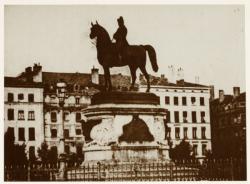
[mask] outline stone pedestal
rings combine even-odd
[[[165,130],[164,119],[166,118],[167,110],[159,107],[159,97],[151,93],[127,92],[102,92],[93,96],[90,106],[83,111],[87,119],[86,126],[90,132],[85,132],[85,136],[89,141],[83,148],[86,161],[91,160],[109,160],[130,161],[154,159],[168,159],[168,148],[167,140],[165,140]]]

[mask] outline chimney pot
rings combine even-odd
[[[98,72],[99,70],[93,66],[93,68],[91,70],[91,79],[92,83],[97,84],[99,84],[99,73]]]
[[[25,70],[26,73],[31,73],[32,71],[32,67],[27,67]]]
[[[42,68],[43,67],[39,65],[41,64],[37,64],[35,63],[33,67],[33,71],[36,73],[40,71]]]
[[[239,96],[240,94],[240,87],[233,87],[233,92],[234,98]]]
[[[177,85],[184,86],[185,81],[183,80],[185,79],[180,79],[182,80],[177,80],[176,83]]]
[[[224,101],[224,90],[219,90],[219,101],[222,102]]]

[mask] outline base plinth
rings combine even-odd
[[[84,110],[84,114],[87,118],[87,124],[89,128],[89,135],[84,137],[89,137],[89,143],[84,145],[85,160],[108,160],[129,161],[149,160],[168,159],[168,148],[167,140],[165,140],[165,126],[164,119],[166,118],[167,110],[159,106],[159,97],[151,93],[123,92],[102,92],[93,96],[90,106]]]

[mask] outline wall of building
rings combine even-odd
[[[7,131],[8,127],[10,127],[14,128],[15,143],[21,144],[25,143],[27,152],[28,152],[30,146],[34,146],[36,151],[35,152],[37,155],[37,148],[40,147],[44,139],[43,113],[43,89],[41,88],[27,88],[17,87],[19,88],[11,87],[5,87],[4,90],[4,103],[5,101],[4,110],[5,132]],[[18,129],[20,128],[24,128],[25,134],[25,141],[19,141]],[[35,128],[35,140],[29,140],[29,128]],[[14,120],[8,120],[8,109],[14,109]],[[23,109],[24,113],[24,119],[20,120],[19,118],[18,120],[18,111]],[[34,120],[29,120],[28,117],[28,112],[30,111],[34,111]],[[29,102],[28,99],[28,94],[34,94],[34,102]],[[12,102],[8,102],[8,93],[12,93],[14,98]],[[24,99],[20,100],[18,99],[18,94],[23,94]]]
[[[76,152],[77,143],[83,144],[84,138],[82,132],[82,126],[80,121],[76,121],[76,114],[81,113],[81,120],[85,120],[82,112],[81,112],[81,108],[85,108],[90,102],[90,97],[88,96],[79,95],[78,93],[72,93],[65,98],[63,109],[59,105],[59,101],[58,94],[57,93],[53,94],[46,94],[44,100],[46,105],[44,114],[45,132],[45,140],[49,147],[56,146],[59,154],[63,152],[63,148],[61,145],[61,139],[64,138],[63,131],[63,122],[64,124],[64,129],[69,130],[69,138],[65,138],[65,146],[69,146],[69,152]],[[57,137],[52,137],[51,133],[52,129],[57,129]],[[52,113],[56,113],[56,121],[54,122],[51,118]],[[76,134],[78,129],[82,134]],[[67,114],[64,118],[63,114]],[[79,102],[75,99],[78,98]]]
[[[225,95],[220,102],[219,98],[215,99],[210,103],[211,111],[211,120],[212,136],[212,140],[213,156],[223,158],[235,157],[239,157],[244,158],[246,155],[246,108],[245,93],[239,94],[239,88],[237,93],[233,95]]]
[[[202,146],[206,147],[206,151],[211,149],[211,139],[210,118],[209,103],[210,93],[210,89],[203,87],[189,87],[157,86],[151,86],[150,92],[154,93],[160,97],[160,106],[167,109],[170,114],[170,120],[167,124],[171,131],[170,133],[170,139],[174,147],[181,142],[184,138],[192,145],[197,145],[197,157],[204,157],[204,154],[202,150]],[[183,121],[183,111],[187,111],[187,121],[185,124]],[[201,111],[205,112],[205,122],[201,122]],[[192,111],[196,112],[196,118],[197,122],[192,121]],[[179,124],[175,119],[175,112],[179,112]],[[147,86],[140,86],[138,91],[144,92]],[[178,105],[174,105],[174,97],[178,97]],[[186,97],[186,105],[182,105],[182,97]],[[200,105],[200,97],[204,98],[204,105]],[[196,128],[196,138],[193,137],[193,128]],[[165,97],[169,97],[169,104],[165,104]],[[205,128],[205,137],[201,136],[202,132],[202,128]],[[177,131],[176,133],[176,128],[179,128],[179,138],[176,137]],[[184,131],[185,127],[187,130],[187,138],[184,137]],[[191,101],[191,97],[195,97],[196,100],[194,104]],[[169,136],[169,135],[166,135],[166,139]]]

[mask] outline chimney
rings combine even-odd
[[[219,90],[219,102],[223,102],[224,100],[224,90]]]
[[[42,66],[39,65],[41,64],[37,64],[35,63],[33,67],[33,72],[36,73],[37,73],[42,70]]]
[[[177,74],[177,80],[184,80],[184,70],[180,67],[179,69],[178,67]]]
[[[32,69],[32,67],[29,67],[25,68],[25,73],[26,81],[29,82],[33,82]]]
[[[233,87],[233,92],[234,98],[238,97],[240,94],[240,87]]]
[[[35,63],[33,67],[33,81],[36,82],[42,82],[42,67],[39,62],[38,64]]]
[[[180,79],[182,80],[178,80],[177,79],[176,84],[180,86],[184,86],[185,81],[183,80],[185,79]]]
[[[184,72],[183,68],[180,68],[180,79],[184,81]]]
[[[161,74],[161,79],[164,79],[165,77],[165,75],[163,74]]]
[[[30,74],[32,71],[32,67],[26,67],[25,70],[26,74]]]
[[[213,100],[214,98],[214,86],[212,85],[208,86],[210,87],[210,100]]]
[[[199,76],[195,76],[195,84],[199,84]]]
[[[174,83],[175,83],[176,80],[175,75],[175,69],[173,65],[169,66],[168,67],[168,76],[169,82]]]
[[[99,76],[98,72],[99,70],[93,66],[93,68],[91,70],[91,82],[95,84],[99,84]]]
[[[181,79],[181,75],[180,72],[181,72],[179,67],[177,70],[177,80],[180,80]]]

